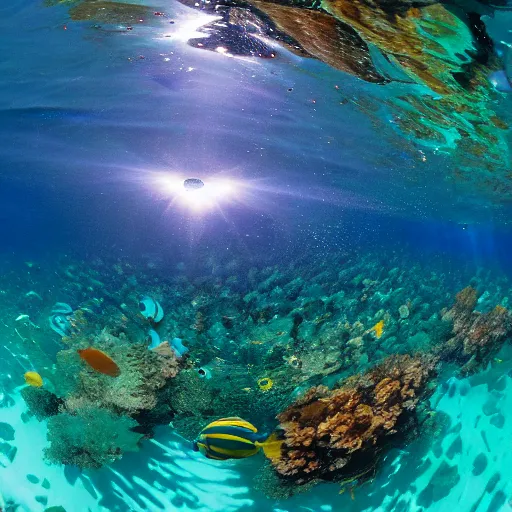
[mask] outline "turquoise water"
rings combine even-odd
[[[431,511],[494,512],[510,510],[511,301],[510,160],[512,6],[507,3],[365,2],[308,4],[292,2],[124,4],[90,0],[75,3],[16,0],[0,7],[0,239],[0,512],[209,511]],[[193,449],[203,430],[216,419],[241,417],[261,433],[278,437],[276,455],[260,452],[244,459],[215,460]],[[220,446],[211,439],[210,456]]]

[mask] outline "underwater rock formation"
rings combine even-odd
[[[232,55],[273,58],[279,53],[273,40],[296,54],[320,60],[332,67],[371,83],[382,84],[402,81],[404,92],[399,95],[391,94],[384,98],[378,93],[370,101],[366,89],[364,98],[348,98],[360,111],[370,116],[377,129],[391,126],[399,135],[425,148],[448,153],[456,152],[459,165],[453,169],[452,178],[464,184],[477,185],[483,192],[501,197],[512,192],[507,173],[510,161],[510,152],[507,139],[508,124],[497,114],[495,103],[499,96],[488,79],[490,74],[503,69],[504,64],[495,54],[492,41],[481,18],[484,13],[492,13],[494,4],[486,1],[467,5],[463,2],[438,2],[430,0],[325,0],[319,3],[309,0],[283,0],[279,2],[264,0],[197,2],[193,0],[180,0],[184,5],[213,14],[218,18],[197,29],[205,36],[190,38],[189,45]],[[134,25],[163,14],[141,5],[101,0],[84,0],[70,7],[70,17],[75,20],[89,20],[101,23]]]
[[[22,394],[30,413],[40,420],[48,418],[48,438],[50,445],[45,455],[50,462],[97,468],[121,457],[124,451],[136,449],[137,442],[144,435],[151,436],[156,425],[168,423],[174,414],[169,405],[169,384],[178,374],[181,364],[187,364],[184,357],[179,362],[176,354],[165,341],[159,350],[149,350],[146,342],[139,342],[139,337],[143,331],[138,324],[143,320],[133,316],[132,322],[125,316],[121,323],[116,322],[117,314],[112,314],[101,321],[111,323],[111,327],[101,329],[102,323],[81,322],[73,335],[63,338],[66,348],[57,352],[53,371],[46,370],[44,387],[24,387]],[[79,354],[85,348],[101,353],[104,360],[112,362],[118,370],[113,374],[106,374],[82,360]],[[166,343],[169,350],[163,350]]]
[[[492,310],[486,313],[481,313],[474,310],[477,304],[478,294],[474,288],[468,287],[457,294],[455,303],[452,308],[443,315],[443,321],[453,322],[453,336],[445,343],[435,350],[443,360],[454,361],[461,365],[461,374],[474,373],[478,368],[483,368],[499,350],[504,342],[512,333],[512,316],[507,309],[499,305],[495,306]]]
[[[425,401],[432,389],[431,379],[436,375],[437,358],[427,355],[391,357],[365,374],[352,377],[342,382],[338,388],[331,390],[323,386],[312,388],[300,399],[278,415],[279,427],[284,433],[284,442],[280,458],[271,462],[279,475],[300,485],[313,480],[339,481],[358,475],[362,477],[373,469],[378,462],[380,454],[395,441],[415,434],[418,426],[416,410],[420,404],[426,406]]]
[[[74,392],[67,392],[65,400],[67,408],[73,409],[75,402],[81,403],[85,400],[120,413],[133,415],[141,411],[153,409],[157,405],[159,391],[165,386],[168,380],[176,376],[179,370],[177,358],[173,352],[163,353],[149,350],[144,344],[131,343],[125,336],[117,337],[105,330],[94,338],[93,345],[109,354],[116,362],[120,369],[120,375],[115,378],[104,376],[85,366],[80,365],[81,370],[77,372],[73,371],[69,377],[74,382],[69,384],[68,388],[74,388]],[[73,342],[75,348],[59,352],[58,357],[59,368],[75,368],[79,362],[76,351],[78,347],[82,347],[86,340],[78,339]]]
[[[135,24],[143,22],[145,18],[150,16],[154,10],[149,7],[142,5],[104,0],[85,0],[77,4],[72,7],[69,12],[72,20],[77,21],[85,21],[90,20],[101,23],[112,24],[118,23],[125,24]]]

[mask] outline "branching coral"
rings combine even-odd
[[[137,426],[137,422],[125,416],[118,416],[105,409],[93,407],[86,407],[77,410],[74,414],[63,413],[52,417],[48,423],[48,438],[50,445],[45,451],[45,457],[49,462],[76,465],[81,468],[99,468],[120,458],[125,451],[138,451],[138,445],[141,435],[130,430]]]
[[[462,365],[461,373],[467,374],[488,363],[491,358],[501,347],[506,338],[512,333],[512,315],[503,307],[499,305],[489,312],[484,314],[473,310],[477,302],[477,290],[468,287],[457,294],[454,306],[443,316],[443,320],[453,322],[453,336],[444,344],[437,347],[436,351],[443,360],[455,361]]]
[[[322,386],[313,388],[301,399],[277,416],[284,434],[284,443],[280,458],[272,462],[279,475],[298,484],[303,484],[312,480],[336,480],[343,479],[377,463],[379,455],[395,435],[406,435],[415,429],[415,410],[419,402],[428,396],[429,382],[435,373],[437,358],[427,355],[410,356],[405,355],[391,357],[367,373],[347,379],[339,388],[332,391]]]

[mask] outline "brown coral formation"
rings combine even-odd
[[[443,320],[453,322],[453,335],[446,344],[437,347],[436,351],[443,360],[456,362],[462,365],[461,374],[471,373],[487,364],[495,353],[499,351],[504,342],[512,333],[512,317],[507,309],[499,305],[487,313],[481,313],[473,310],[477,303],[477,291],[471,287],[467,287],[457,294],[454,306],[443,315]]]
[[[300,48],[302,55],[316,58],[335,68],[359,77],[369,82],[383,83],[387,81],[376,69],[371,59],[367,45],[351,26],[323,12],[294,8],[264,1],[256,0],[251,3],[259,10],[267,15],[277,29],[294,39],[287,47],[297,53],[297,44]]]
[[[284,442],[280,458],[273,461],[274,468],[280,476],[299,484],[315,480],[342,480],[354,475],[367,472],[378,462],[379,454],[397,437],[413,433],[416,425],[416,409],[419,403],[428,396],[429,382],[436,373],[437,357],[426,355],[391,357],[367,373],[347,379],[338,389],[331,390],[322,386],[313,388],[303,397],[279,415],[278,419],[284,434]]]
[[[500,64],[488,49],[481,47],[469,27],[475,22],[476,31],[485,31],[485,27],[472,19],[468,25],[440,3],[421,7],[418,3],[414,8],[407,9],[407,3],[394,6],[384,1],[377,2],[361,0],[324,0],[323,7],[335,17],[353,27],[365,42],[376,46],[392,62],[405,72],[412,81],[426,86],[432,91],[443,96],[434,96],[429,92],[419,95],[418,91],[387,100],[395,124],[403,134],[420,143],[450,151],[457,150],[461,164],[454,174],[456,178],[476,182],[490,192],[499,185],[501,190],[508,187],[502,173],[491,177],[484,171],[506,170],[508,166],[510,156],[506,138],[506,125],[496,114],[493,104],[494,93],[487,78],[490,72],[499,68]]]
[[[129,3],[117,2],[101,0],[86,0],[70,8],[70,15],[72,20],[79,21],[84,21],[91,20],[102,23],[115,24],[115,23],[130,24],[140,23],[154,11],[151,7]]]

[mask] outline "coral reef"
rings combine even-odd
[[[59,413],[59,407],[63,404],[63,400],[59,398],[54,394],[43,388],[29,387],[22,388],[21,395],[26,403],[29,410],[29,413],[33,415],[40,421]]]
[[[86,368],[80,374],[80,383],[77,395],[81,400],[85,397],[92,402],[120,413],[126,413],[131,415],[143,410],[153,409],[158,401],[158,391],[165,386],[167,380],[173,378],[178,372],[178,364],[175,354],[162,355],[149,350],[143,345],[134,345],[121,343],[110,349],[111,356],[115,357],[121,369],[121,375],[115,379],[110,379],[102,377]],[[76,397],[72,395],[66,399],[67,408]]]
[[[477,304],[478,296],[476,289],[467,287],[457,294],[455,305],[443,315],[443,321],[453,323],[453,335],[447,342],[437,347],[436,351],[444,361],[456,361],[461,367],[461,374],[471,373],[486,365],[499,350],[512,331],[512,316],[508,310],[500,305],[495,306],[492,310],[486,313],[482,313],[474,310]]]
[[[117,337],[104,328],[92,341],[95,347],[100,348],[114,358],[120,369],[120,375],[115,378],[103,375],[80,363],[77,357],[76,348],[60,351],[57,357],[60,378],[55,380],[60,384],[61,394],[64,389],[62,410],[72,415],[85,408],[99,408],[107,410],[114,414],[128,416],[138,421],[138,431],[151,436],[155,425],[169,422],[173,414],[168,404],[169,399],[167,385],[178,374],[179,368],[178,359],[172,350],[149,350],[145,344],[132,343],[123,335]],[[77,336],[73,341],[75,348],[91,342]],[[50,422],[48,426],[50,434],[55,424]]]
[[[178,373],[181,365],[186,364],[186,358],[179,359],[166,341],[155,350],[149,350],[146,335],[148,322],[130,311],[121,312],[115,308],[108,307],[97,313],[87,303],[74,314],[73,333],[61,339],[65,347],[54,354],[56,362],[51,370],[47,366],[44,370],[44,387],[26,387],[21,392],[30,412],[40,420],[48,418],[48,438],[51,444],[47,451],[47,459],[52,462],[77,465],[81,467],[99,467],[120,457],[125,449],[133,449],[141,435],[152,436],[155,425],[169,423],[173,413],[169,405],[168,384]],[[114,377],[98,372],[81,360],[78,351],[91,346],[102,351],[115,361],[119,371]],[[95,435],[105,436],[112,441],[98,442],[94,440]],[[81,429],[86,429],[80,438],[77,434]],[[137,435],[130,430],[135,428]]]
[[[300,399],[278,415],[279,427],[283,432],[284,442],[280,458],[271,462],[280,476],[300,484],[315,480],[342,480],[357,474],[365,474],[377,464],[379,454],[397,438],[413,435],[417,425],[416,409],[428,396],[436,370],[437,358],[428,355],[392,357],[368,372],[348,379],[338,389],[330,390],[323,386],[312,388]]]
[[[45,457],[51,463],[75,465],[81,468],[90,468],[97,469],[120,458],[125,451],[138,451],[138,443],[142,436],[131,430],[137,426],[137,422],[125,416],[118,416],[105,409],[94,407],[85,407],[74,411],[74,414],[64,413],[51,417],[48,422],[48,438],[50,445],[45,451]]]
[[[129,3],[117,2],[101,0],[85,0],[70,8],[70,15],[72,20],[79,21],[90,20],[101,23],[107,23],[112,24],[116,23],[129,24],[137,24],[154,12],[150,7]]]
[[[151,438],[155,426],[171,423],[184,437],[192,439],[206,425],[218,417],[238,415],[255,424],[262,433],[274,430],[276,415],[288,435],[276,479],[284,484],[277,492],[290,493],[299,484],[331,479],[342,480],[372,470],[387,447],[417,433],[416,417],[422,414],[434,374],[431,356],[389,355],[432,351],[444,361],[466,365],[468,361],[486,363],[504,338],[509,316],[500,308],[490,310],[495,303],[506,306],[512,287],[506,278],[458,266],[449,272],[429,262],[412,264],[406,255],[383,253],[366,255],[341,253],[284,266],[241,267],[237,261],[206,262],[202,268],[186,274],[181,266],[173,273],[153,269],[136,271],[127,263],[65,263],[57,285],[63,297],[48,297],[48,307],[36,302],[31,312],[34,324],[46,326],[51,304],[64,300],[74,305],[74,332],[55,343],[56,334],[47,327],[27,329],[25,337],[35,341],[20,341],[16,333],[6,339],[14,354],[21,348],[43,377],[44,387],[23,390],[29,411],[41,419],[48,417],[48,439],[57,439],[63,424],[70,431],[88,415],[100,411],[136,423],[111,422],[122,438],[128,430]],[[98,373],[80,359],[76,350],[94,346],[112,358],[121,370],[117,378]],[[148,293],[161,303],[167,315],[157,326],[139,314],[139,295]],[[53,460],[92,464],[87,456],[67,455],[53,451]],[[189,351],[179,360],[168,340],[180,338]],[[94,453],[95,464],[109,463],[112,449],[106,445],[103,457],[99,447]],[[315,434],[300,426],[302,409],[316,426]],[[468,282],[486,291],[480,296],[470,287],[459,294],[450,310],[453,295]],[[308,441],[318,450],[318,456],[330,462],[315,467],[316,456],[306,451]],[[14,318],[20,313],[4,302],[6,313]],[[150,331],[162,342],[151,350]],[[427,375],[415,377],[419,359]],[[293,473],[291,467],[303,458],[306,464]],[[314,387],[308,403],[298,399]],[[29,290],[37,287],[30,280],[24,286]]]

